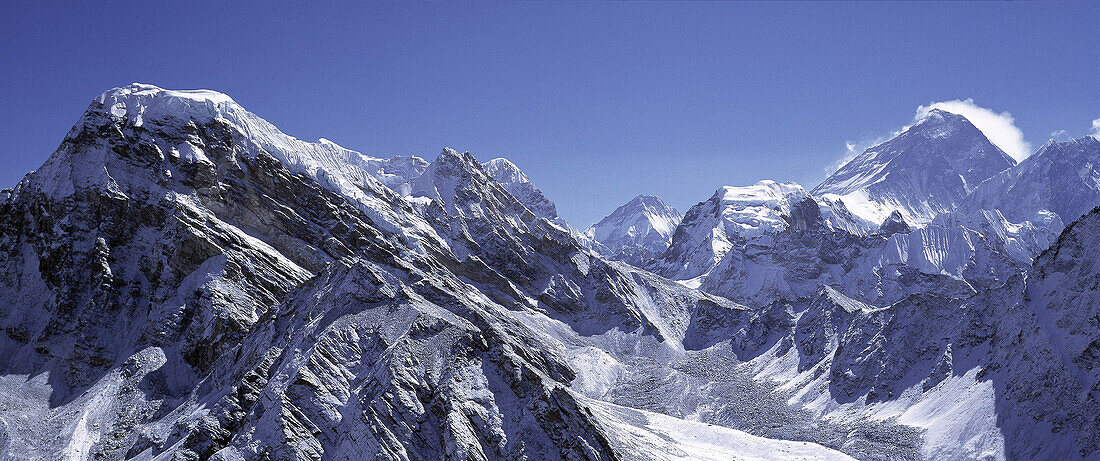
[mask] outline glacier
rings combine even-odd
[[[770,181],[740,187],[724,186],[682,215],[655,196],[638,196],[583,233],[571,226],[518,166],[503,158],[482,162],[473,155],[444,147],[437,157],[369,157],[326,140],[298,141],[218,92],[167,90],[135,83],[96,97],[47,162],[0,198],[0,459],[455,459],[1090,459],[1100,454],[1100,343],[1096,263],[1100,221],[1095,138],[1048,144],[1016,165],[960,116],[940,111],[848,164],[816,189]]]

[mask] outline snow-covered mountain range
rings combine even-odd
[[[556,207],[514,163],[445,149],[431,161],[413,156],[374,158],[325,141],[296,140],[216,91],[169,91],[138,83],[107,91],[94,100],[47,162],[0,198],[0,459],[454,459],[641,459],[1093,459],[1100,455],[1100,253],[1099,141],[1090,137],[1047,145],[1017,165],[962,116],[936,110],[890,141],[868,149],[814,189],[767,180],[745,187],[724,186],[682,215],[654,196],[639,196],[582,233],[558,216]]]

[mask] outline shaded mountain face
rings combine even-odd
[[[1100,141],[1090,135],[1066,142],[1048,142],[1034,154],[1015,166],[996,175],[977,187],[966,200],[961,208],[961,212],[974,212],[978,210],[998,210],[1012,222],[1049,220],[1048,216],[1038,216],[1045,213],[1054,213],[1062,223],[1071,223],[1100,203],[1100,171],[1096,170],[1100,162]]]
[[[217,92],[172,92],[143,84],[111,90],[94,101],[48,162],[0,199],[0,459],[331,459],[442,460],[583,459],[984,459],[1089,458],[1098,453],[1093,285],[1097,210],[1067,228],[1033,264],[1001,265],[1008,228],[935,224],[913,229],[896,217],[869,231],[838,202],[809,195],[796,185],[765,182],[745,188],[724,188],[688,213],[671,240],[710,263],[699,289],[599,255],[559,220],[547,219],[532,196],[511,192],[520,176],[448,148],[430,162],[414,157],[375,159],[324,141],[313,144],[289,137]],[[722,254],[682,239],[691,226],[728,247]]]
[[[870,148],[847,163],[814,189],[812,194],[843,201],[850,211],[878,226],[896,209],[911,224],[923,225],[941,213],[951,211],[981,182],[1014,165],[1015,161],[991,143],[981,132],[962,116],[933,108],[926,117],[891,140]]]
[[[430,164],[397,169],[393,184],[408,184],[408,196],[378,180],[375,160],[327,142],[307,143],[285,135],[216,92],[172,92],[142,84],[109,91],[95,100],[49,161],[2,198],[0,211],[0,419],[0,453],[6,458],[349,459],[606,459],[651,458],[679,444],[652,424],[673,424],[684,438],[702,429],[745,441],[764,453],[794,450],[807,456],[849,459],[820,445],[759,439],[742,432],[625,409],[583,396],[607,386],[607,374],[587,365],[608,355],[607,335],[673,351],[707,339],[706,333],[688,334],[694,318],[731,319],[744,315],[741,306],[602,259],[582,247],[566,231],[533,213],[468,154],[446,151]],[[728,458],[743,446],[705,449],[706,456]]]
[[[599,243],[599,247],[607,257],[640,266],[664,252],[668,247],[671,241],[672,234],[684,216],[656,196],[639,195],[619,208],[585,231],[585,235],[592,240]]]

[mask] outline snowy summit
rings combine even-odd
[[[216,91],[171,91],[138,83],[109,91],[94,100],[46,163],[0,195],[0,459],[420,460],[931,459],[1092,459],[1100,455],[1100,308],[1095,281],[1100,279],[1100,142],[1090,137],[1047,145],[1017,166],[962,116],[940,111],[852,160],[811,193],[797,184],[764,180],[748,186],[723,186],[682,215],[656,196],[638,195],[581,234],[557,214],[557,208],[515,164],[501,157],[482,163],[471,153],[445,148],[430,161],[418,156],[371,157],[334,144],[296,140]]]

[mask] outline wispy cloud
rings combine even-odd
[[[1096,139],[1100,139],[1100,118],[1099,118],[1092,120],[1092,131],[1091,135]]]
[[[918,107],[914,122],[918,121],[928,114],[932,109],[939,109],[960,115],[966,118],[976,127],[995,145],[1017,161],[1027,158],[1033,151],[1030,143],[1024,140],[1022,132],[1015,126],[1013,116],[1008,112],[1002,112],[998,113],[990,109],[978,106],[972,99],[968,98],[964,100],[959,99],[946,101],[935,102]]]
[[[1064,139],[1068,137],[1068,132],[1064,128],[1059,130],[1053,131],[1049,134],[1051,139],[1059,140]]]

